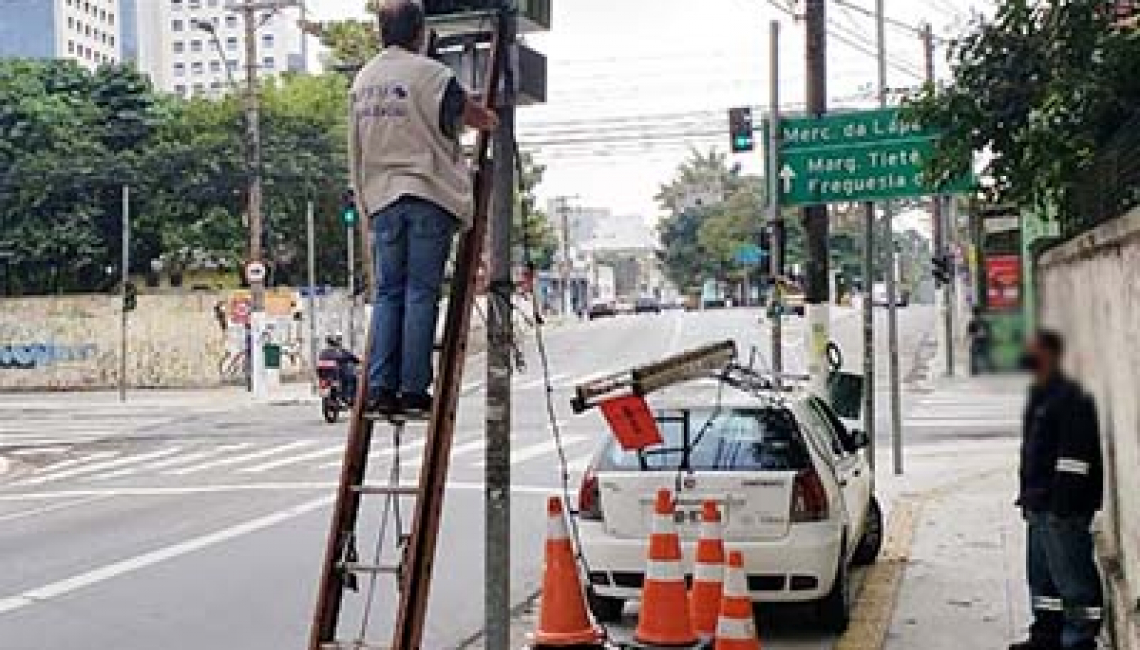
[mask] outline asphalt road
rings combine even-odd
[[[204,648],[281,649],[304,647],[346,427],[324,425],[315,406],[229,407],[221,403],[152,407],[91,406],[77,395],[74,404],[61,403],[48,410],[9,410],[9,421],[47,436],[37,445],[34,433],[0,435],[0,457],[19,459],[16,470],[0,478],[0,647],[4,650],[200,650]],[[767,353],[767,327],[752,309],[628,316],[548,330],[550,379],[573,485],[605,428],[597,415],[572,416],[567,404],[574,382],[725,337]],[[468,364],[424,648],[456,648],[481,630],[483,577],[482,500],[483,359],[476,357]],[[538,588],[544,530],[544,499],[560,486],[560,472],[545,405],[545,382],[532,338],[524,345],[528,368],[514,379],[512,594],[521,603]],[[933,325],[930,308],[914,307],[900,312],[904,373],[911,367]],[[849,369],[860,369],[861,320],[855,311],[839,309],[833,315],[833,338],[842,345]],[[370,639],[385,640],[395,592],[392,583],[378,583]],[[802,368],[803,321],[788,320],[789,367]],[[825,647],[812,633],[793,629],[772,647]],[[420,442],[411,432],[403,450],[406,479],[413,480]],[[353,597],[346,612],[346,637],[358,624],[363,595]],[[378,440],[373,471],[377,478],[387,470],[386,447]],[[879,422],[886,422],[885,382],[879,383]],[[375,531],[361,533],[361,554],[367,557]]]

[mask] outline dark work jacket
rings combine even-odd
[[[1032,512],[1050,512],[1061,516],[1090,515],[1101,509],[1103,497],[1103,474],[1098,421],[1094,402],[1076,382],[1058,374],[1045,384],[1031,389],[1025,413],[1021,460],[1019,505]]]

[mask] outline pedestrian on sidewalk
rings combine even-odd
[[[1102,621],[1103,593],[1096,561],[1091,527],[1094,515],[1103,505],[1103,473],[1097,416],[1094,401],[1077,383],[1062,372],[1063,339],[1058,333],[1041,329],[1032,339],[1022,361],[1034,378],[1025,412],[1020,475],[1020,495],[1018,501],[1027,523],[1027,572],[1034,619],[1029,640],[1012,645],[1010,650],[1095,650]]]
[[[977,376],[984,372],[992,372],[991,354],[992,332],[990,325],[985,319],[981,307],[974,306],[973,315],[968,325],[967,331],[970,348],[970,367],[972,376]]]
[[[372,319],[372,350],[368,365],[369,410],[385,415],[401,412],[415,416],[431,410],[432,355],[444,269],[455,233],[470,226],[474,207],[472,175],[459,140],[463,125],[487,131],[497,128],[497,115],[483,106],[458,83],[451,69],[425,55],[427,40],[424,10],[412,0],[387,0],[379,14],[383,50],[358,73],[351,90],[350,161],[352,183],[361,212],[369,216],[374,234],[377,292]]]

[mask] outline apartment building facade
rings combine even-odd
[[[241,13],[232,9],[236,0],[138,0],[138,69],[150,76],[155,88],[183,96],[206,95],[215,96],[228,92],[232,84],[243,84],[246,72],[245,24]],[[301,9],[295,7],[259,11],[257,17],[257,71],[260,76],[270,76],[289,71],[305,71],[303,36],[299,26]]]
[[[135,0],[4,0],[0,5],[0,57],[52,59],[56,58],[73,60],[92,71],[102,65],[121,63],[124,58],[124,51],[133,51],[134,37],[133,29]]]

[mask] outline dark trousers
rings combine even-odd
[[[1034,621],[1031,630],[1033,637],[1052,643],[1060,642],[1062,648],[1096,648],[1095,641],[1102,625],[1103,607],[1102,583],[1096,563],[1091,527],[1092,516],[1086,515],[1060,517],[1047,513],[1027,512],[1028,535],[1027,552],[1027,575],[1032,598]]]

